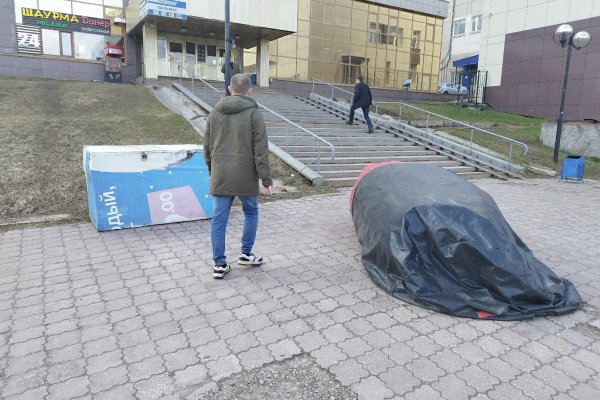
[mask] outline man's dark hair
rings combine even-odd
[[[238,95],[246,95],[251,86],[250,78],[246,75],[241,73],[232,76],[230,82],[232,93]]]
[[[363,82],[363,77],[364,76],[360,75],[356,78],[361,82]]]

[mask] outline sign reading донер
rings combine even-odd
[[[77,15],[52,11],[41,10],[21,7],[23,24],[37,26],[44,28],[60,30],[70,32],[79,32],[102,35],[110,35],[111,31],[111,25],[110,20]]]

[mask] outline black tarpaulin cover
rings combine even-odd
[[[578,308],[581,298],[572,283],[557,276],[543,263],[537,259],[510,227],[491,197],[485,192],[454,174],[436,166],[412,164],[389,164],[369,166],[370,171],[364,171],[354,188],[351,198],[351,212],[359,241],[363,244],[362,263],[375,283],[396,298],[437,311],[463,317],[514,320],[565,313]]]

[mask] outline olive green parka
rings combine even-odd
[[[272,180],[270,175],[268,141],[264,120],[256,102],[248,96],[231,95],[221,100],[209,114],[204,135],[204,156],[210,173],[210,194],[226,196],[251,195],[257,195],[259,191],[258,180],[262,180],[263,187],[273,186]]]

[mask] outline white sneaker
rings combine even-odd
[[[222,279],[226,273],[230,271],[231,267],[227,264],[223,264],[225,265],[215,265],[213,271],[213,278],[218,279]]]
[[[253,253],[247,254],[242,253],[239,257],[238,262],[238,264],[245,265],[257,266],[262,264],[264,262],[263,261],[262,257],[257,256]]]

